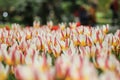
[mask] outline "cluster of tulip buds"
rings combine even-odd
[[[57,25],[54,25],[52,21],[48,22],[47,25],[42,25],[41,26],[39,21],[34,21],[33,26],[34,27],[22,27],[18,24],[13,24],[10,29],[8,26],[4,28],[0,28],[0,80],[4,80],[8,78],[9,74],[13,74],[17,80],[70,80],[119,80],[120,78],[120,63],[119,58],[115,57],[117,56],[115,55],[120,56],[120,30],[118,30],[113,34],[114,33],[109,33],[109,25],[103,25],[103,27],[93,27],[80,25],[80,23],[69,23],[68,25],[65,23],[61,23]]]

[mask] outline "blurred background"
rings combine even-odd
[[[92,26],[105,24],[109,24],[113,26],[117,26],[119,29],[120,23],[120,0],[0,0],[0,24],[5,24],[18,23],[26,25],[32,25],[34,20],[40,20],[41,24],[46,24],[48,20],[49,21],[51,20],[56,24],[62,22],[79,22],[84,25],[90,25]]]

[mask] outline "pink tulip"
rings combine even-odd
[[[60,45],[55,46],[57,47],[53,47],[52,51],[54,56],[57,57],[59,57],[61,53],[61,49]]]
[[[109,31],[109,25],[104,25],[103,28],[104,35],[105,34]]]

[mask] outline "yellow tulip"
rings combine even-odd
[[[8,57],[5,59],[5,63],[9,65],[13,65],[13,62],[10,57]]]
[[[81,46],[86,46],[86,42],[85,41],[81,41]]]
[[[0,72],[0,80],[6,80],[7,78],[7,76],[4,72]]]
[[[31,39],[33,37],[29,34],[27,34],[26,37],[27,40]]]
[[[0,55],[0,63],[3,59],[3,56]]]
[[[6,80],[8,75],[9,68],[8,64],[5,68],[4,66],[1,62],[0,65],[0,80]]]
[[[67,80],[72,80],[70,76],[68,76],[64,79]]]

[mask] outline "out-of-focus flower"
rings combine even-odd
[[[117,30],[115,34],[116,37],[118,37],[119,41],[120,44],[120,30]]]
[[[92,34],[92,28],[90,27],[84,27],[84,35],[91,36]]]
[[[91,38],[87,36],[86,39],[87,37],[86,42],[87,46],[92,46],[93,44],[93,42]]]
[[[3,56],[0,50],[0,63],[3,59]]]
[[[70,28],[66,28],[66,34],[67,38],[70,38],[70,34],[71,32]]]
[[[66,23],[63,23],[59,24],[60,29],[63,30],[66,28]]]
[[[28,47],[28,43],[24,40],[20,42],[19,44],[19,48],[23,53]]]
[[[34,69],[33,71],[31,67],[22,66],[18,66],[15,70],[15,75],[18,80],[36,80],[34,79],[39,78],[38,74],[36,73],[38,72],[34,72]],[[35,77],[36,75],[36,78]]]
[[[80,21],[79,23],[78,21],[76,24],[77,27],[80,27],[81,25]]]
[[[84,32],[84,28],[85,27],[81,26],[76,28],[76,32],[79,34],[83,34]]]
[[[103,30],[104,34],[108,33],[109,29],[109,25],[103,25]]]
[[[5,68],[4,66],[1,62],[0,64],[0,80],[6,80],[8,75],[9,70],[9,66],[7,64]]]
[[[118,38],[114,36],[112,38],[113,43],[112,41],[112,45],[114,46],[117,46],[119,42]]]
[[[67,70],[71,64],[71,62],[70,57],[66,55],[61,55],[63,56],[59,57],[58,58],[55,65],[56,71],[56,76],[59,80],[60,79],[64,78],[66,73],[67,73]],[[67,57],[69,58],[64,58]]]
[[[102,43],[102,42],[104,38],[104,34],[100,31],[102,30],[96,30],[98,29],[92,31],[92,38],[95,44],[98,43],[96,42]]]
[[[59,29],[60,28],[56,25],[57,26],[53,26],[51,29],[51,30],[55,30],[55,31]]]
[[[27,80],[25,79],[30,80],[53,80],[54,78],[54,71],[51,67],[51,57],[50,59],[49,55],[47,59],[43,53],[43,56],[40,56],[36,55],[32,64],[33,65],[21,66],[17,66],[15,69],[15,74],[16,78],[22,80]]]
[[[63,41],[67,38],[66,33],[66,31],[64,30],[59,31],[61,32],[60,35],[62,41],[63,39]]]
[[[53,23],[54,22],[50,21],[48,22],[47,23],[47,27],[48,25],[49,29],[51,29],[53,25]]]
[[[69,23],[69,25],[71,29],[75,29],[76,27],[76,23]]]
[[[26,37],[27,41],[28,40],[32,38],[32,33],[28,31],[27,30]]]
[[[106,72],[100,75],[100,80],[119,80],[120,78],[120,76],[117,76],[116,73],[115,73],[112,71],[106,71]]]
[[[53,22],[50,22],[46,25],[39,25],[39,23],[35,22],[34,27],[31,27],[21,28],[21,26],[17,24],[12,25],[12,29],[1,28],[0,31],[0,79],[4,80],[5,78],[6,80],[10,73],[11,75],[11,70],[13,75],[15,75],[15,78],[19,80],[54,80],[58,79],[67,80],[103,80],[107,80],[109,75],[113,77],[109,79],[119,79],[120,77],[120,65],[119,61],[120,43],[120,30],[119,30],[114,34],[111,33],[107,34],[109,29],[109,26],[107,25],[102,28],[98,27],[94,27],[94,28],[87,26],[80,26],[76,23],[70,23],[69,26],[63,23],[59,24],[59,28],[55,26],[53,26]],[[98,69],[99,71],[99,69],[103,71],[99,74]],[[52,29],[52,26],[54,30],[50,30]],[[8,65],[9,67],[10,65],[9,70],[8,69]]]
[[[86,46],[87,43],[86,42],[87,40],[85,39],[87,39],[85,35],[80,35],[79,38],[81,47],[82,46]]]
[[[5,52],[4,55],[4,59],[6,64],[9,65],[14,65],[23,64],[24,62],[24,57],[21,51],[18,50],[16,45],[14,45],[10,48],[9,48],[8,52]]]
[[[73,41],[75,46],[78,46],[80,43],[80,41],[78,37],[74,36],[73,37]]]
[[[4,55],[4,50],[3,52],[4,46],[2,49],[1,46],[2,47],[0,43],[0,63],[1,62],[2,62],[4,58],[3,53]]]
[[[5,29],[9,31],[10,29],[10,27],[9,26],[4,27],[7,28]]]
[[[61,49],[60,45],[56,45],[58,46],[52,48],[53,55],[56,57],[59,57],[61,53]]]
[[[54,71],[51,69],[44,72],[42,72],[38,70],[39,68],[38,67],[30,66],[17,66],[15,70],[15,77],[19,80],[54,80]],[[24,73],[24,74],[23,75],[23,73]]]
[[[21,26],[20,25],[15,23],[16,24],[12,24],[11,28],[14,30],[17,30],[21,28]]]
[[[40,22],[38,21],[34,21],[33,24],[34,29],[35,28],[39,28],[40,26]]]

